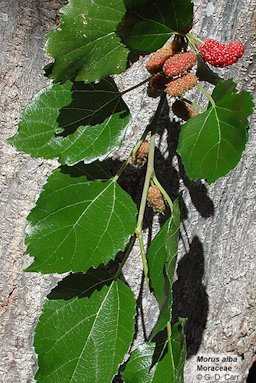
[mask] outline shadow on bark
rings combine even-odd
[[[256,362],[254,362],[249,371],[248,377],[247,378],[246,383],[255,383],[256,381]]]
[[[187,349],[188,357],[197,353],[202,340],[202,335],[206,325],[208,309],[209,306],[207,293],[202,281],[204,273],[204,253],[203,246],[198,237],[195,236],[189,246],[189,249],[179,262],[177,268],[177,275],[178,279],[173,284],[174,301],[173,306],[173,322],[175,323],[179,317],[188,318],[185,329],[187,340]]]

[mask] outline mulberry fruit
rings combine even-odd
[[[172,108],[172,110],[174,114],[175,115],[181,119],[185,121],[186,121],[193,117],[197,115],[197,111],[195,109],[192,105],[188,103],[183,100],[177,100],[173,103]]]
[[[152,55],[149,59],[146,64],[146,69],[151,73],[153,73],[157,71],[162,68],[163,65],[168,58],[173,55],[172,43],[166,43],[163,47],[152,54]]]
[[[193,52],[189,51],[190,52],[178,53],[176,54],[172,57],[165,61],[163,68],[164,74],[170,77],[176,76],[180,74],[182,74],[190,69],[196,64],[197,60],[195,55]]]
[[[137,151],[135,155],[133,156],[131,161],[133,165],[139,166],[143,165],[147,159],[149,150],[149,142],[146,140],[144,140]]]
[[[166,91],[170,96],[177,97],[181,96],[182,94],[191,89],[196,85],[198,81],[198,77],[194,74],[193,73],[189,73],[181,77],[176,79],[170,82],[166,85]]]
[[[234,63],[240,58],[241,58],[244,52],[244,47],[242,43],[238,41],[233,41],[227,45],[223,43],[221,43],[216,40],[210,39],[206,39],[203,45],[199,46],[200,53],[204,60],[210,64],[217,67],[225,67]]]
[[[157,186],[155,185],[151,185],[153,186],[150,186],[148,191],[147,198],[148,205],[152,208],[154,212],[160,213],[164,213],[166,206],[165,208],[165,203],[161,192]]]

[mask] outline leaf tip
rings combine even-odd
[[[5,140],[6,143],[12,146],[15,146],[15,142],[17,134],[16,132],[16,134],[10,137]]]

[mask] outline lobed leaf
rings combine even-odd
[[[83,160],[88,163],[97,160],[106,158],[112,151],[120,146],[124,135],[126,126],[130,119],[129,111],[112,79],[108,77],[97,84],[86,85],[81,82],[58,84],[54,84],[40,92],[25,110],[21,119],[18,132],[7,141],[18,149],[26,152],[35,157],[53,158],[58,157],[61,163],[65,163],[71,165]]]
[[[90,271],[86,274],[74,274],[64,279],[51,293],[43,306],[43,310],[36,329],[34,344],[38,357],[39,370],[36,375],[36,382],[48,382],[61,383],[69,382],[77,383],[81,382],[94,383],[111,383],[132,341],[134,332],[135,300],[132,292],[124,283],[119,280],[111,282],[111,277],[101,270]]]
[[[153,52],[160,48],[175,32],[182,32],[191,28],[193,20],[193,3],[189,0],[173,0],[169,1],[163,0],[156,1],[152,0],[138,2],[128,1],[128,9],[130,9],[136,17],[132,27],[128,23],[128,27],[125,36],[128,46],[132,49],[147,52]],[[130,11],[126,17],[131,18],[131,13]]]
[[[123,72],[126,68],[128,51],[122,43],[116,34],[116,30],[125,13],[125,7],[123,1],[117,0],[70,0],[69,4],[63,7],[61,21],[59,28],[55,31],[49,33],[46,48],[47,53],[55,59],[52,69],[51,75],[57,82],[64,82],[69,79],[88,82],[89,83],[101,79],[110,75]]]
[[[147,256],[148,258],[150,282],[156,298],[158,302],[160,310],[160,314],[157,323],[152,332],[151,337],[152,338],[159,332],[165,328],[167,324],[171,319],[171,309],[173,300],[172,291],[172,286],[176,265],[176,258],[178,247],[179,236],[180,216],[179,202],[176,199],[174,202],[173,215],[163,226],[152,242],[148,250]]]
[[[224,82],[219,82],[213,95],[217,103],[210,107],[206,112],[194,117],[182,126],[177,150],[180,156],[188,176],[192,180],[205,178],[210,184],[219,178],[225,175],[237,165],[245,148],[248,137],[247,131],[248,123],[247,119],[253,111],[253,103],[251,94],[244,91],[238,94],[231,92],[226,92],[221,96],[222,91],[225,86]],[[234,84],[229,84],[230,89],[234,89]]]
[[[37,202],[36,206],[28,216],[28,223],[26,241],[28,253],[35,258],[33,264],[26,270],[47,273],[63,273],[69,271],[87,271],[90,267],[97,268],[101,263],[106,264],[116,256],[117,252],[123,250],[136,226],[136,206],[129,195],[113,180],[103,181],[95,180],[90,182],[84,177],[74,177],[57,168],[49,178]]]

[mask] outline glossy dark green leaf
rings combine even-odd
[[[92,267],[97,268],[101,263],[106,264],[116,256],[117,252],[123,250],[128,241],[130,236],[135,231],[137,209],[129,195],[113,180],[105,181],[89,181],[84,177],[76,177],[63,173],[58,168],[49,178],[35,207],[28,216],[28,223],[26,241],[28,253],[35,258],[33,264],[26,270],[47,273],[61,273],[69,271],[85,271]]]
[[[176,32],[181,32],[187,30],[192,26],[193,18],[193,3],[189,0],[169,0],[171,1],[161,0],[157,1],[149,0],[145,5],[145,1],[142,6],[134,4],[134,2],[130,2],[129,6],[137,18],[132,29],[128,28],[127,32],[128,38],[128,45],[131,49],[148,52],[152,52],[158,49]],[[130,12],[128,16],[130,17]]]
[[[216,104],[210,107],[206,112],[194,117],[182,126],[177,150],[180,155],[188,177],[193,180],[206,178],[209,184],[213,182],[222,176],[224,176],[237,165],[245,148],[248,136],[247,132],[248,122],[248,117],[253,113],[253,103],[251,94],[244,91],[238,94],[234,93],[226,93],[223,97],[219,98],[216,91],[215,96],[216,100]],[[223,88],[223,82],[217,85]],[[230,82],[231,88],[234,86]]]
[[[149,268],[149,273],[151,285],[158,303],[159,303],[160,313],[157,323],[152,332],[151,337],[152,338],[160,331],[164,329],[171,318],[171,310],[173,298],[172,295],[172,286],[176,265],[176,258],[178,247],[179,236],[180,216],[179,204],[178,199],[174,201],[173,215],[164,225],[154,239],[149,248],[147,253]]]
[[[50,294],[43,307],[43,311],[36,329],[34,343],[38,358],[39,369],[36,375],[36,381],[40,383],[72,383],[111,383],[132,341],[134,332],[135,300],[132,291],[120,280],[111,282],[105,272],[98,271],[90,271],[86,274],[74,274],[64,279]]]
[[[171,343],[169,345],[167,340],[157,345],[154,343],[146,343],[140,346],[134,351],[133,351],[122,375],[125,383],[183,383],[183,373],[186,356],[186,345],[184,331],[184,320],[181,320],[173,326]]]
[[[63,7],[61,21],[59,28],[55,31],[49,33],[46,48],[47,53],[55,59],[51,75],[56,81],[64,82],[69,79],[83,81],[90,83],[108,76],[108,75],[123,72],[126,68],[128,51],[121,42],[115,32],[125,13],[125,7],[123,1],[117,0],[70,0],[69,4]]]
[[[54,84],[40,92],[33,100],[23,113],[17,134],[8,141],[18,149],[26,152],[34,157],[59,158],[60,162],[71,165],[83,160],[88,163],[100,158],[101,160],[108,156],[112,151],[120,146],[124,135],[126,126],[130,119],[129,111],[112,79],[108,78],[103,80],[97,84],[86,85],[81,82],[58,84]]]
[[[139,21],[134,27],[132,31],[131,36],[129,40],[129,45],[132,49],[144,52],[150,53],[155,51],[164,45],[167,40],[174,34],[173,30],[167,26],[159,24],[159,22],[151,21]]]

